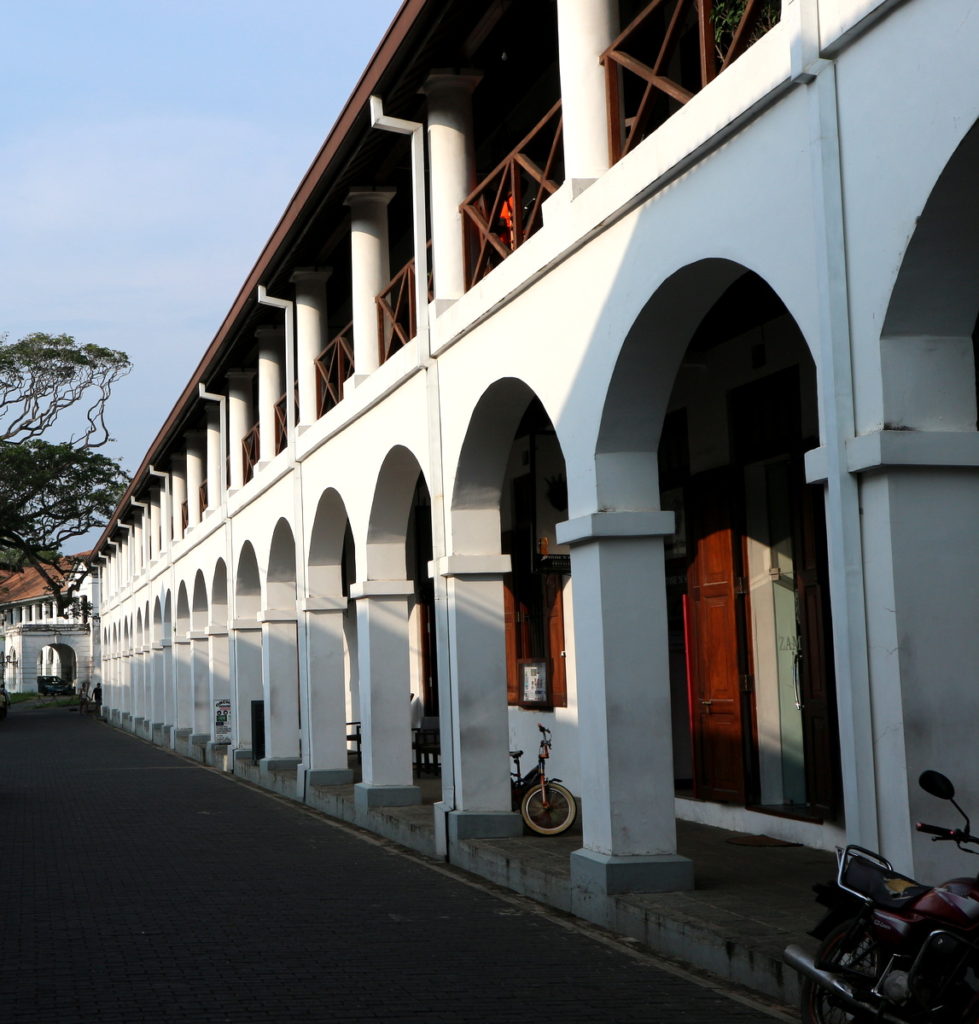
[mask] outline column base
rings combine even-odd
[[[150,735],[153,743],[161,746],[165,744],[164,735],[165,731],[163,722],[154,722],[150,724]]]
[[[482,812],[453,810],[448,813],[448,838],[450,843],[470,839],[501,838],[517,837],[523,834],[523,822],[519,812]]]
[[[692,861],[679,855],[611,856],[580,848],[570,855],[571,881],[573,896],[608,896],[632,892],[658,892],[686,891],[694,889],[694,865]]]
[[[317,769],[307,771],[306,777],[308,785],[323,786],[335,786],[352,784],[354,777],[354,771],[347,769]]]
[[[301,762],[299,758],[279,757],[265,757],[259,763],[261,772],[282,772],[295,771]]]
[[[354,786],[355,809],[359,812],[365,812],[377,807],[394,806],[408,806],[421,804],[421,792],[418,786],[390,786],[359,783]]]

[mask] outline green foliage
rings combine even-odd
[[[96,450],[111,440],[103,418],[113,384],[132,368],[126,354],[94,345],[79,345],[71,336],[33,333],[12,344],[0,336],[0,567],[17,570],[30,566],[38,571],[63,615],[88,568],[61,555],[65,543],[103,525],[111,514],[128,480],[119,463]],[[50,435],[65,412],[74,427],[66,439],[52,440]]]
[[[719,59],[723,59],[744,16],[748,0],[713,0],[711,11],[711,19],[714,29],[715,42]],[[780,20],[781,8],[781,0],[761,0],[759,14],[750,29],[746,45],[750,45],[772,28]]]

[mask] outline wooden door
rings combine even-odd
[[[825,583],[825,523],[822,490],[804,484],[800,467],[799,476],[800,505],[796,582],[800,608],[800,689],[807,796],[810,805],[826,813],[835,812],[839,787],[838,731],[836,725],[835,686],[832,651],[828,630],[829,610]]]
[[[724,802],[743,802],[745,793],[741,659],[739,655],[739,619],[735,535],[732,521],[731,476],[725,469],[692,477],[688,487],[687,511],[689,532],[688,599],[688,622],[692,725],[695,768],[694,786],[697,797]]]

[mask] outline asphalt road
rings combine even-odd
[[[0,727],[0,938],[0,1024],[130,1024],[134,1022],[256,1022],[331,1021],[429,1024],[467,1022],[689,1022],[693,1024],[771,1021],[763,1004],[688,976],[568,918],[192,763],[72,711],[15,706]]]

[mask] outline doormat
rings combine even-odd
[[[759,847],[796,847],[802,845],[799,843],[786,841],[776,838],[764,835],[753,835],[747,834],[729,838],[725,842],[734,845],[739,845]]]

